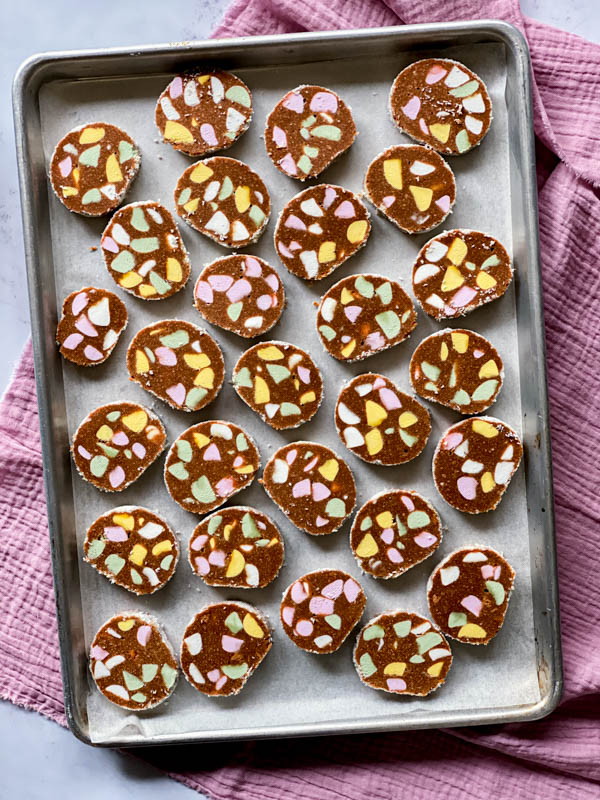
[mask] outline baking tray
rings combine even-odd
[[[297,34],[37,55],[23,63],[15,79],[13,96],[43,456],[67,720],[73,733],[85,742],[112,747],[287,736],[337,734],[515,722],[543,717],[555,708],[561,696],[562,677],[543,319],[541,290],[529,55],[526,41],[515,28],[497,20],[350,31]],[[90,710],[97,695],[90,682],[86,655],[90,634],[85,625],[81,589],[82,575],[80,522],[76,520],[77,493],[89,491],[73,473],[67,445],[73,426],[65,390],[65,368],[53,340],[61,293],[57,290],[67,265],[56,239],[54,215],[69,216],[49,194],[46,173],[51,104],[43,97],[54,87],[109,99],[125,95],[131,79],[152,87],[147,98],[154,98],[174,73],[199,64],[219,66],[239,72],[259,96],[262,80],[281,85],[281,92],[303,81],[292,78],[300,70],[314,81],[340,88],[326,73],[372,75],[386,60],[400,68],[407,62],[429,54],[452,56],[487,51],[502,54],[506,116],[508,205],[506,211],[516,272],[510,300],[516,321],[517,380],[520,384],[520,420],[506,419],[521,428],[526,456],[511,488],[514,496],[520,491],[526,513],[527,527],[514,535],[526,538],[531,579],[518,602],[528,609],[536,689],[531,698],[513,705],[495,701],[495,680],[487,673],[490,701],[448,710],[433,699],[453,691],[451,686],[413,705],[362,688],[356,677],[337,688],[337,713],[327,714],[329,695],[309,707],[304,720],[265,712],[236,716],[248,693],[267,682],[266,665],[279,666],[275,650],[283,645],[281,631],[276,632],[276,648],[231,709],[220,710],[220,722],[204,729],[148,733],[132,724],[99,738],[90,731]],[[370,264],[366,247],[363,262],[351,262],[313,292],[314,298],[346,273],[372,270],[398,278],[399,266]],[[317,556],[346,568],[353,563],[343,532],[333,535]],[[164,419],[173,420],[169,438],[197,420],[219,416],[209,408],[199,416],[165,411],[161,403],[154,405]],[[384,95],[379,100],[387,144],[403,139],[385,117]],[[97,253],[91,282],[113,288]],[[278,265],[270,241],[274,222],[269,229],[256,252]],[[315,679],[331,684],[342,661],[332,660]],[[419,339],[437,328],[421,326],[403,351],[406,362]],[[123,594],[113,596],[114,611],[142,604]],[[479,331],[486,318],[480,309],[463,322]],[[183,315],[168,301],[151,318]],[[403,606],[401,583],[389,594],[388,607]],[[231,417],[247,425],[241,403],[232,399]],[[224,251],[197,258],[192,253],[193,279],[202,264]],[[399,244],[405,238],[383,221],[375,223]],[[283,525],[286,542],[302,543],[304,536]],[[421,585],[439,558],[434,556],[417,575]],[[127,387],[127,396],[153,405],[144,392]],[[427,494],[446,518],[451,515],[432,489]],[[344,184],[344,171],[333,174],[334,166],[323,179]],[[303,687],[296,682],[292,691],[296,705],[302,705]],[[261,164],[260,171],[270,188],[277,178]],[[469,155],[449,160],[461,184],[460,162]],[[60,131],[66,131],[80,121],[74,118],[60,120]],[[91,222],[90,244],[106,222]],[[371,695],[378,697],[376,711],[363,711]],[[325,356],[313,352],[327,373],[333,368]],[[99,592],[121,592],[100,578]],[[240,594],[262,608],[262,594]],[[120,503],[121,497],[104,497],[105,510]],[[185,317],[201,322],[190,307],[189,286]],[[287,181],[286,200],[302,188]],[[494,516],[510,525],[509,497],[505,498],[505,517]],[[343,455],[357,475],[361,468],[350,454]],[[275,510],[264,498],[260,505],[282,523]],[[287,582],[279,577],[272,597],[277,598]],[[126,343],[140,326],[135,322],[123,336]],[[179,166],[172,179],[190,162],[177,154]],[[183,230],[187,245],[202,238]],[[299,327],[292,341],[303,342],[307,334]],[[369,597],[374,582],[365,577],[362,582]],[[430,234],[412,240],[413,251],[428,238]],[[374,358],[365,368],[386,371]],[[196,595],[198,608],[214,595]],[[154,166],[145,154],[142,175]],[[406,285],[411,263],[404,263],[402,276]],[[384,609],[368,607],[364,620]],[[123,360],[125,344],[111,358]],[[129,200],[150,197],[134,190]],[[188,516],[187,535],[198,521]],[[257,113],[251,131],[263,125]],[[271,453],[261,446],[263,465]],[[456,214],[444,227],[460,224]],[[349,661],[350,643],[346,643],[343,658]],[[453,653],[475,650],[457,645]],[[356,704],[354,694],[357,686],[363,693]],[[278,267],[289,289],[290,282],[282,267]],[[146,104],[149,126],[153,106]],[[199,585],[186,575],[186,586]],[[290,582],[302,568],[294,566]],[[450,547],[465,543],[456,537]],[[511,674],[497,676],[510,683]],[[170,148],[160,145],[166,159]],[[449,425],[457,416],[443,417]],[[275,201],[274,216],[282,205]],[[222,331],[212,330],[221,341]]]

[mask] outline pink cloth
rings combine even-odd
[[[562,707],[545,721],[492,728],[298,740],[147,750],[144,757],[189,786],[218,798],[316,800],[450,797],[454,800],[489,798],[598,798],[600,790],[600,610],[598,573],[600,568],[600,478],[598,448],[600,441],[600,274],[598,245],[600,234],[600,76],[600,49],[578,38],[522,18],[517,0],[391,0],[386,4],[377,0],[236,0],[215,35],[219,36],[369,26],[488,17],[505,18],[522,28],[530,41],[536,84],[536,130],[539,145],[538,180],[552,428],[566,687]],[[0,492],[1,524],[0,595],[3,613],[0,619],[0,696],[64,722],[41,470],[31,351],[29,344],[0,408]]]

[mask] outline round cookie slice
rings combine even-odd
[[[90,651],[90,669],[96,685],[105,698],[116,705],[134,711],[144,711],[155,707],[168,698],[174,690],[178,679],[178,667],[174,652],[159,624],[153,616],[140,611],[119,613],[107,621],[94,636]]]
[[[264,588],[276,578],[284,560],[284,542],[278,528],[267,515],[253,508],[242,506],[227,506],[202,520],[193,532],[189,545],[189,560],[194,572],[210,586],[224,586],[238,588]]]
[[[168,298],[184,287],[190,276],[190,264],[187,250],[171,213],[165,206],[155,201],[142,201],[123,206],[114,214],[102,235],[101,248],[106,267],[111,277],[124,290],[143,300],[160,300]]]
[[[304,190],[289,201],[281,212],[274,237],[275,248],[287,269],[298,277],[308,280],[319,280],[329,275],[367,243],[371,228],[369,212],[356,194],[341,187],[323,183]]]
[[[453,172],[441,156],[429,148],[417,145],[396,145],[387,149],[373,160],[369,166],[365,178],[365,191],[368,198],[379,211],[404,232],[411,234],[426,232],[440,225],[451,211],[455,201],[456,187]]]
[[[181,650],[181,665],[184,675],[193,687],[204,694],[215,697],[221,697],[239,694],[248,679],[261,663],[271,648],[272,644],[271,628],[265,615],[253,606],[240,602],[224,602],[207,605],[191,620],[185,630]]]
[[[389,101],[391,117],[402,132],[442,153],[453,155],[461,154],[480,144],[490,126],[492,117],[492,104],[484,83],[478,76],[462,63],[448,59],[431,58],[414,62],[399,73],[392,86]]]
[[[301,349],[291,344],[278,341],[269,341],[254,345],[241,356],[233,370],[233,385],[239,397],[269,425],[277,430],[295,428],[311,419],[317,412],[323,397],[323,383],[320,371],[309,355]]]
[[[241,161],[221,156],[216,156],[197,163],[187,168],[178,180],[175,192],[176,212],[192,227],[222,246],[237,249],[248,245],[258,240],[268,222],[271,206],[268,190],[258,174]]]
[[[478,417],[460,421],[448,429],[439,442],[433,458],[433,476],[436,487],[446,502],[460,511],[476,514],[496,509],[520,463],[523,452],[523,446],[516,432],[505,423],[493,417]]]
[[[351,146],[357,135],[356,127],[350,109],[338,95],[329,89],[313,85],[302,85],[287,93],[277,104],[268,116],[265,131],[265,144],[268,155],[279,170],[289,176],[302,181],[317,176]]]
[[[319,654],[327,654],[337,651],[361,618],[366,602],[366,598],[361,586],[353,577],[344,571],[331,569],[322,569],[305,575],[296,580],[284,593],[280,611],[281,620],[284,631],[294,644],[307,652]]]
[[[215,420],[202,422],[187,429],[175,441],[168,452],[165,464],[165,482],[172,499],[187,511],[199,514],[206,514],[224,503],[232,496],[251,484],[260,466],[260,455],[252,439],[241,427],[226,421]]]
[[[102,491],[112,492],[121,491],[139,478],[142,474],[158,457],[166,445],[166,432],[160,419],[146,407],[134,402],[124,401],[102,405],[91,412],[78,427],[72,439],[71,453],[78,472],[86,480]]]
[[[62,314],[57,327],[56,340],[62,356],[68,360],[80,366],[94,366],[107,360],[117,343],[120,335],[127,325],[128,317],[127,310],[123,302],[113,293],[104,289],[88,286],[72,293],[65,298],[62,308]]]
[[[436,690],[444,683],[452,663],[452,654],[441,631],[425,618],[413,612],[400,610],[386,612],[371,619],[360,632],[354,650],[354,664],[362,683],[373,689],[404,695],[425,696]]]
[[[488,644],[503,625],[511,592],[513,588],[515,573],[513,569],[500,553],[488,547],[474,546],[459,548],[446,557],[435,569],[428,580],[427,593],[430,612],[435,622],[447,636],[469,644]]]
[[[442,538],[442,528],[439,516],[431,504],[415,491],[399,489],[376,494],[360,508],[354,520],[350,534],[351,549],[362,571],[381,579],[396,578],[434,553],[440,545]]]
[[[441,233],[426,243],[417,256],[413,269],[412,279],[414,295],[426,313],[435,319],[442,320],[463,316],[478,307],[497,299],[505,293],[512,279],[511,260],[505,248],[497,239],[481,232],[456,229]]]
[[[220,70],[177,75],[169,84],[159,97],[155,113],[156,125],[164,141],[175,149],[192,156],[201,156],[230,147],[247,129],[252,117],[252,100],[250,91],[243,81],[231,73]]]
[[[352,472],[342,459],[326,446],[312,442],[296,441],[278,449],[266,464],[261,482],[266,492],[295,526],[311,535],[322,535],[334,533],[351,513],[356,503],[356,489]]]
[[[145,508],[137,506],[121,506],[105,513],[93,522],[87,531],[84,543],[84,560],[112,582],[138,595],[151,594],[163,587],[171,578],[175,570],[179,556],[179,547],[177,539],[169,526],[161,517]]]
[[[439,403],[466,415],[481,413],[494,403],[503,384],[504,372],[502,359],[491,343],[484,337],[472,331],[463,329],[446,329],[429,336],[419,344],[410,361],[410,379],[415,392],[425,399]]]
[[[194,290],[194,305],[201,315],[209,322],[245,338],[252,338],[260,336],[269,330],[278,322],[285,305],[285,294],[284,287],[276,271],[264,260],[255,256],[236,254],[232,254],[216,260],[204,267],[197,280]]]
[[[224,378],[224,360],[218,343],[202,329],[184,320],[168,319],[151,324],[140,330],[131,341],[127,353],[127,366],[131,380],[175,409],[190,412],[203,408],[213,401],[220,391]]]
[[[77,127],[65,135],[57,145],[51,159],[49,173],[52,186],[57,197],[70,211],[87,216],[96,217],[109,213],[120,204],[138,172],[141,158],[139,150],[129,135],[117,126],[102,122],[96,122]]]
[[[340,390],[335,409],[335,423],[337,432],[343,444],[355,455],[365,461],[386,466],[398,465],[413,460],[422,452],[427,443],[431,430],[430,416],[428,410],[414,398],[402,392],[385,376],[374,373],[365,373],[353,378]]]
[[[370,274],[348,276],[332,286],[320,300],[317,315],[317,329],[325,350],[336,359],[348,362],[357,361],[394,346],[410,336],[417,323],[417,316],[411,299],[397,282],[382,276]]]

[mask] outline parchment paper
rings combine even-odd
[[[80,574],[87,646],[100,625],[117,611],[143,609],[158,616],[177,651],[187,622],[206,602],[240,598],[265,610],[275,625],[273,650],[239,696],[215,701],[196,692],[182,676],[173,697],[154,711],[136,715],[109,704],[90,682],[87,704],[91,738],[97,742],[188,733],[194,734],[270,725],[354,720],[357,730],[369,721],[407,714],[509,707],[539,701],[534,641],[524,469],[520,468],[498,510],[478,516],[464,515],[446,505],[436,491],[431,476],[431,457],[442,432],[460,416],[431,403],[433,431],[426,449],[414,462],[396,468],[369,466],[344,449],[334,430],[333,411],[339,387],[352,376],[367,371],[381,371],[409,393],[408,362],[418,341],[441,327],[420,311],[418,327],[407,342],[356,365],[343,365],[325,354],[316,331],[314,302],[341,277],[365,271],[380,273],[400,281],[410,294],[411,264],[419,248],[431,236],[453,226],[480,229],[498,237],[511,250],[509,150],[505,96],[505,59],[502,44],[447,49],[442,54],[463,61],[485,79],[494,104],[494,122],[482,146],[463,156],[448,159],[457,180],[457,201],[452,216],[434,232],[411,238],[372,211],[373,231],[367,246],[326,279],[311,287],[288,273],[277,257],[272,240],[275,221],[284,203],[304,187],[279,173],[266,156],[262,136],[266,115],[284,92],[302,83],[319,83],[337,91],[351,105],[360,135],[351,149],[320,178],[360,192],[366,166],[385,146],[406,141],[389,119],[386,100],[393,78],[408,62],[431,53],[399,53],[397,57],[237,70],[254,92],[255,114],[249,132],[225,154],[244,160],[261,174],[271,193],[273,212],[268,228],[257,245],[249,249],[276,267],[285,284],[288,306],[278,326],[267,336],[305,346],[321,368],[325,379],[325,400],[315,419],[295,431],[274,432],[237,397],[229,382],[233,365],[250,343],[205,323],[192,306],[193,284],[202,266],[227,252],[181,222],[180,227],[192,261],[192,277],[186,289],[166,301],[146,303],[118,290],[105,269],[98,245],[107,219],[91,220],[68,213],[54,197],[49,199],[58,309],[67,293],[90,284],[112,289],[126,301],[130,323],[108,363],[87,370],[63,363],[69,437],[86,414],[101,403],[128,398],[153,408],[166,424],[170,444],[182,430],[203,419],[227,418],[245,427],[259,444],[263,466],[276,448],[299,437],[328,444],[351,466],[357,482],[359,506],[380,490],[402,487],[417,489],[437,507],[446,528],[444,541],[436,554],[398,579],[385,582],[361,574],[348,545],[349,521],[334,535],[312,538],[292,526],[256,482],[231,502],[254,505],[270,514],[285,535],[286,561],[278,579],[266,589],[238,591],[209,588],[192,573],[185,555],[189,538],[200,518],[185,512],[171,500],[162,482],[163,456],[129,489],[112,495],[99,492],[72,471],[79,551],[90,522],[114,506],[129,503],[144,505],[163,515],[180,535],[183,556],[172,581],[158,593],[142,600],[113,585],[81,561]],[[368,599],[363,621],[387,609],[408,608],[428,616],[425,589],[428,574],[445,555],[457,546],[481,543],[501,550],[518,572],[503,631],[486,648],[451,643],[455,661],[445,687],[425,700],[390,696],[361,686],[351,661],[354,634],[335,655],[316,656],[300,651],[284,635],[278,621],[279,600],[286,587],[304,572],[325,567],[342,567],[361,581]],[[155,100],[170,78],[165,76],[79,82],[56,82],[45,86],[40,97],[46,161],[58,140],[75,125],[102,120],[122,126],[142,148],[142,168],[125,202],[157,198],[174,211],[173,192],[179,174],[193,161],[160,142],[154,123]],[[206,327],[220,342],[226,358],[227,382],[214,404],[195,414],[174,411],[128,379],[125,364],[126,347],[140,327],[166,317],[179,317]],[[470,327],[491,339],[504,358],[506,379],[499,399],[489,412],[522,430],[515,303],[512,285],[504,298],[455,322],[453,327]]]

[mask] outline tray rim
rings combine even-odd
[[[522,32],[505,21],[484,19],[464,22],[432,23],[372,28],[199,40],[177,43],[46,52],[33,55],[22,63],[15,75],[12,95],[32,333],[42,452],[66,718],[70,731],[84,743],[98,747],[125,747],[274,738],[369,733],[531,721],[543,718],[555,710],[562,696],[563,675],[553,497],[545,343],[540,260],[532,95],[529,46]],[[44,329],[40,326],[43,286],[39,279],[39,257],[35,227],[37,198],[30,166],[29,124],[26,119],[28,104],[34,99],[48,74],[54,70],[90,59],[96,64],[109,63],[111,59],[188,55],[198,62],[204,51],[218,49],[239,53],[260,48],[313,44],[352,39],[359,42],[380,37],[417,41],[419,46],[435,45],[436,39],[449,39],[452,35],[475,34],[503,43],[515,57],[520,91],[525,102],[520,128],[523,151],[521,167],[526,190],[525,204],[528,257],[531,267],[529,300],[532,312],[531,334],[539,360],[539,380],[537,388],[539,435],[538,458],[542,464],[540,493],[545,505],[544,530],[547,583],[545,587],[546,613],[553,612],[545,624],[549,635],[550,658],[545,660],[547,692],[538,702],[506,708],[472,709],[414,719],[415,715],[362,720],[358,725],[350,719],[312,723],[215,730],[198,735],[186,733],[157,735],[150,738],[136,737],[100,742],[93,742],[76,712],[74,666],[64,563],[64,543],[59,528],[56,508],[59,501],[55,477],[55,465],[51,456],[55,434],[50,411]],[[111,74],[78,76],[64,74],[64,78],[86,80]]]

